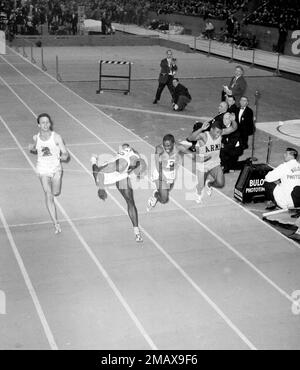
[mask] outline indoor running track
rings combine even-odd
[[[0,314],[0,349],[7,349],[300,349],[300,317],[292,293],[300,289],[300,246],[289,240],[232,200],[217,191],[200,206],[188,198],[185,191],[174,189],[171,201],[166,206],[158,205],[150,214],[145,211],[146,202],[152,191],[146,178],[142,184],[149,189],[136,189],[135,195],[144,241],[142,245],[135,242],[123,199],[115,189],[109,189],[109,198],[104,202],[99,201],[90,171],[90,157],[92,153],[113,153],[122,142],[129,142],[149,159],[154,148],[34,65],[10,50],[8,55],[0,56],[0,280],[0,288],[6,295],[6,314]],[[71,161],[64,165],[63,187],[57,205],[63,232],[59,235],[55,235],[46,210],[41,186],[34,170],[36,158],[26,149],[37,129],[35,117],[42,112],[48,112],[54,119],[56,131],[62,135],[71,154]]]

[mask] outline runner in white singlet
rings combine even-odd
[[[169,193],[172,189],[176,180],[177,170],[181,161],[181,155],[186,154],[192,154],[185,146],[181,144],[175,143],[175,139],[173,135],[169,134],[163,137],[163,143],[157,146],[156,145],[155,158],[155,168],[152,175],[152,179],[156,185],[156,189],[153,194],[148,200],[147,207],[147,212],[154,208],[157,203],[157,201],[163,204],[167,203],[169,199]]]
[[[29,145],[29,151],[37,155],[37,162],[36,171],[39,177],[45,194],[46,206],[54,225],[56,234],[61,232],[61,229],[57,219],[56,207],[54,201],[54,196],[58,196],[61,190],[62,172],[61,160],[64,161],[68,160],[69,155],[65,145],[60,135],[53,131],[52,130],[53,123],[50,116],[46,113],[42,113],[37,118],[39,133],[33,137],[33,143]]]
[[[96,184],[98,187],[98,195],[101,200],[106,200],[107,196],[107,193],[105,189],[105,185],[117,184],[115,185],[127,203],[128,214],[133,226],[136,242],[143,242],[138,223],[138,214],[134,200],[133,191],[130,179],[130,174],[134,172],[138,178],[141,178],[146,169],[146,163],[140,156],[138,152],[137,152],[127,144],[123,144],[117,154],[112,160],[103,163],[98,156],[92,156],[91,161],[93,166],[92,168],[93,174]]]

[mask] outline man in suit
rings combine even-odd
[[[243,150],[240,143],[240,134],[238,130],[236,130],[226,135],[222,135],[222,144],[220,152],[221,165],[223,168],[224,175],[232,170],[241,169],[244,163],[238,162],[239,157],[243,154]],[[228,112],[224,114],[223,119],[223,124],[225,128],[231,127],[234,121],[237,127],[236,118],[236,114]]]
[[[236,117],[237,116],[239,109],[236,104],[236,101],[234,96],[233,95],[229,95],[226,97],[226,101],[228,105],[228,107],[227,112],[232,113],[234,113]]]
[[[241,97],[244,95],[247,88],[247,83],[244,77],[244,70],[242,66],[236,66],[235,70],[235,74],[232,78],[230,82],[229,86],[225,85],[223,85],[222,97],[222,101],[226,101],[226,96],[231,95],[233,95],[238,105]]]
[[[277,46],[277,52],[283,54],[284,54],[285,45],[288,34],[288,29],[286,25],[282,22],[279,25],[278,32],[279,36]]]
[[[255,129],[253,114],[253,110],[248,106],[249,102],[247,97],[243,95],[240,99],[240,107],[238,111],[237,117],[238,129],[240,134],[240,138],[242,149],[247,149],[248,147],[248,137],[254,133]]]
[[[70,20],[72,32],[73,35],[76,35],[77,33],[78,19],[78,15],[74,12],[73,11],[70,17]]]
[[[157,103],[160,99],[163,89],[167,86],[169,90],[173,100],[174,102],[174,87],[172,83],[173,79],[174,76],[177,70],[176,59],[174,58],[171,50],[167,50],[166,54],[168,54],[166,58],[162,59],[160,64],[161,70],[159,76],[159,83],[153,103],[153,104],[157,104]]]
[[[186,106],[192,99],[190,94],[187,88],[179,82],[178,78],[173,78],[173,82],[172,80],[174,91],[173,97],[174,95],[173,104],[173,110],[178,111],[183,111]]]

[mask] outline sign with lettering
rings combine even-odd
[[[291,48],[292,55],[298,56],[299,54],[300,56],[300,30],[296,30],[292,32],[291,37],[292,41]]]

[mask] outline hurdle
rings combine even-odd
[[[97,91],[95,92],[98,94],[102,91],[106,90],[113,91],[111,90],[119,91],[123,91],[126,96],[130,91],[131,83],[131,68],[132,62],[124,61],[118,61],[100,60],[99,63],[99,86]],[[128,65],[128,75],[117,75],[103,74],[102,65],[105,64],[126,65]],[[128,80],[128,84],[127,89],[109,88],[104,88],[102,85],[102,79],[103,77],[108,78],[115,78]]]

